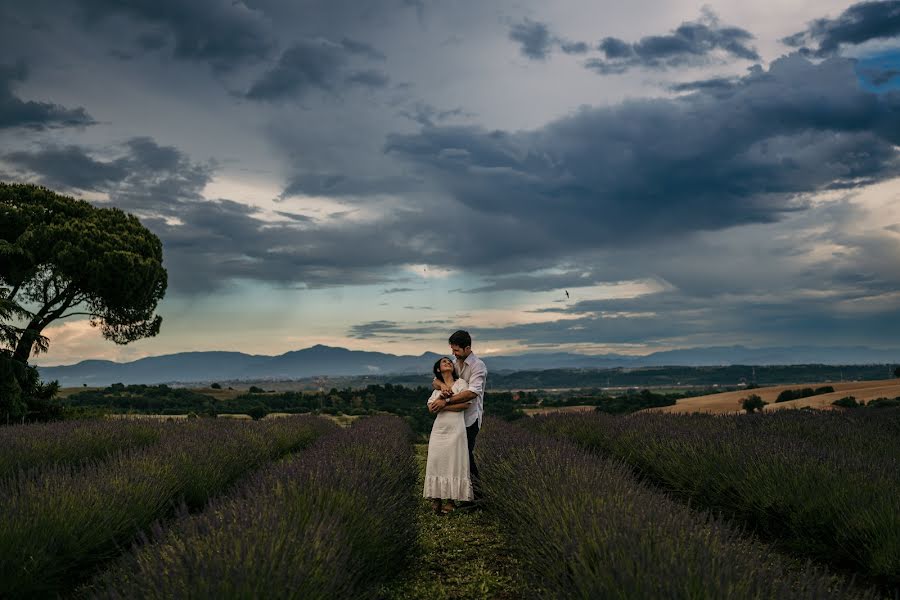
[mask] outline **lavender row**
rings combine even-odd
[[[590,453],[567,441],[531,432],[500,422],[493,422],[480,441],[479,460],[488,507],[497,512],[525,571],[531,574],[534,592],[539,597],[591,598],[752,599],[780,599],[865,598],[871,595],[857,592],[822,571],[811,570],[796,572],[783,567],[768,547],[746,538],[719,518],[687,508],[658,491],[638,482],[626,465]]]
[[[261,471],[230,494],[213,500],[204,512],[186,518],[166,530],[158,526],[151,537],[95,580],[82,594],[87,597],[120,599],[131,598],[302,598],[306,599],[369,598],[376,596],[379,584],[398,571],[416,534],[414,513],[419,503],[414,493],[417,471],[408,426],[397,417],[373,417],[362,420],[350,428],[325,437],[303,454]]]
[[[69,421],[40,424],[15,425],[0,427],[0,479],[12,475],[19,471],[40,468],[53,464],[76,464],[103,458],[117,451],[148,446],[158,442],[165,429],[165,423],[142,421],[93,420],[89,421]]]
[[[703,508],[727,513],[793,553],[856,572],[891,589],[900,584],[900,437],[895,433],[896,413],[883,411],[883,419],[859,418],[834,412],[808,411],[781,411],[750,416],[729,416],[638,414],[624,419],[598,414],[558,415],[532,420],[527,426],[568,438],[584,447],[623,460],[656,483]]]
[[[273,458],[308,445],[323,434],[336,428],[331,421],[311,417],[299,417],[258,423],[221,420],[174,424],[166,436],[166,442],[147,449],[123,451],[79,469],[66,465],[55,465],[41,472],[32,472],[0,482],[0,557],[0,597],[8,598],[56,595],[66,590],[68,578],[79,576],[94,565],[118,555],[121,545],[127,544],[156,520],[171,514],[180,502],[190,509],[202,507],[211,496],[220,493],[238,478]]]

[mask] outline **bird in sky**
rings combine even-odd
[[[565,292],[567,299],[571,298],[570,297],[569,293],[566,289]]]

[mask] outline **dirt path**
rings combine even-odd
[[[382,592],[381,597],[387,600],[438,599],[517,599],[523,596],[523,579],[518,570],[518,565],[504,542],[495,518],[485,511],[460,511],[444,516],[432,514],[429,501],[422,499],[417,515],[419,538],[410,569]],[[423,484],[427,445],[416,445],[417,458],[420,464],[419,493]]]

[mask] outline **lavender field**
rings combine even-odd
[[[328,419],[311,416],[247,421],[204,419],[177,422],[81,421],[0,428],[0,597],[7,598],[472,598],[896,598],[900,542],[900,411],[845,413],[798,410],[759,415],[718,417],[651,414],[616,417],[595,413],[541,416],[512,422],[489,418],[476,447],[486,494],[481,510],[436,517],[421,497],[422,441],[399,416],[367,417],[344,429]]]

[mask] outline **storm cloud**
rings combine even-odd
[[[650,12],[628,4],[571,6],[511,0],[458,2],[319,0],[199,0],[193,3],[37,0],[0,7],[0,45],[8,63],[0,73],[0,170],[6,180],[35,182],[135,214],[163,240],[172,304],[209,320],[239,314],[258,304],[278,312],[303,332],[282,343],[337,330],[329,342],[379,339],[387,343],[445,337],[415,313],[440,315],[471,326],[500,349],[562,345],[594,352],[600,344],[668,347],[730,342],[760,345],[799,336],[825,341],[878,341],[895,334],[897,302],[900,215],[894,207],[900,134],[893,2],[855,4],[827,16],[810,6],[764,7],[771,18],[751,20],[743,8],[721,6],[733,23],[679,4]],[[284,339],[284,323],[264,336],[246,326],[243,340]],[[795,31],[789,56],[778,40]],[[220,322],[206,331],[220,336]]]
[[[24,100],[15,95],[13,89],[16,84],[24,82],[28,75],[28,68],[23,59],[14,64],[0,64],[0,129],[22,127],[38,130],[60,127],[84,127],[96,123],[83,107],[71,109],[49,102]]]
[[[554,49],[558,47],[566,54],[578,55],[587,53],[590,48],[586,42],[566,40],[552,33],[548,24],[526,18],[510,27],[509,39],[519,44],[521,54],[530,60],[544,60],[548,58]]]
[[[804,48],[808,52],[819,57],[831,56],[838,53],[843,45],[854,46],[873,40],[884,40],[900,36],[900,0],[881,0],[860,2],[852,5],[835,18],[820,18],[809,23],[806,29],[785,38],[781,41],[792,47]]]
[[[858,87],[852,61],[833,59],[816,65],[797,55],[774,61],[768,71],[753,71],[727,94],[695,93],[673,99],[630,101],[615,107],[583,109],[534,131],[516,132],[491,131],[473,127],[428,127],[415,134],[392,136],[386,148],[419,168],[420,172],[471,210],[499,219],[531,238],[536,252],[637,244],[660,237],[675,238],[696,231],[721,229],[745,224],[774,222],[806,206],[804,195],[827,189],[850,188],[899,175],[896,145],[900,140],[899,97],[866,93]]]
[[[335,94],[343,85],[356,84],[373,88],[381,88],[387,86],[389,79],[383,72],[373,69],[352,71],[348,69],[350,55],[364,55],[371,59],[376,51],[369,46],[346,40],[342,43],[333,42],[326,39],[307,39],[296,42],[279,57],[277,64],[252,85],[246,94],[248,100],[271,101],[302,96],[315,89]]]
[[[683,23],[670,34],[647,36],[632,44],[616,37],[607,37],[600,41],[597,48],[604,53],[604,58],[591,58],[584,62],[587,68],[599,74],[620,74],[636,67],[661,70],[686,66],[707,64],[716,54],[728,59],[759,60],[758,52],[749,44],[755,37],[750,32],[738,27],[721,26],[714,14],[709,11],[701,21]]]
[[[118,2],[114,0],[76,0],[82,22],[89,28],[103,24],[114,16],[125,16],[136,22],[141,31],[135,37],[135,46],[147,52],[158,51],[170,47],[174,59],[205,62],[218,71],[227,71],[243,64],[258,62],[269,57],[275,46],[271,22],[264,14],[241,1],[223,0],[193,0],[187,3],[176,0],[161,0],[130,2]]]

